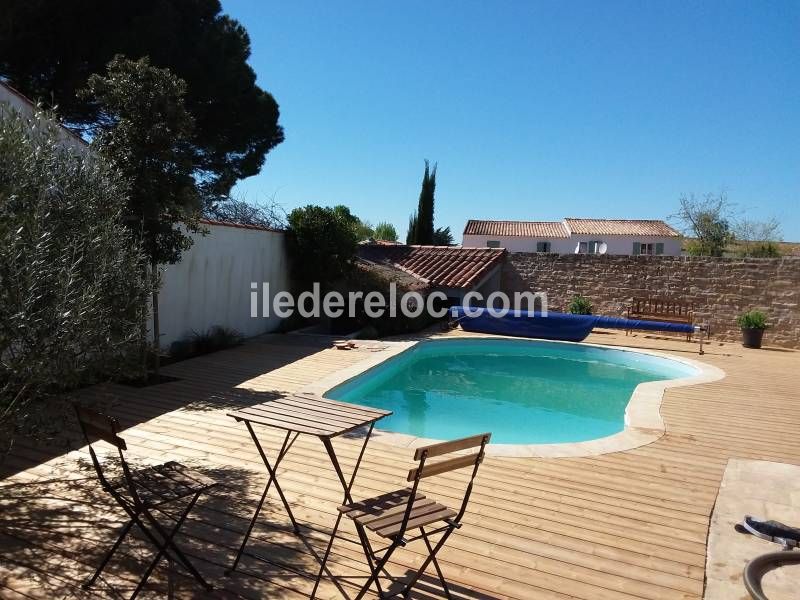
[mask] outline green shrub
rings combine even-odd
[[[393,224],[386,222],[380,222],[375,226],[374,233],[375,240],[392,241],[396,242],[398,239],[398,235]]]
[[[591,301],[587,298],[581,295],[575,295],[569,303],[568,308],[569,313],[580,315],[591,315],[593,308]]]
[[[781,256],[780,248],[773,242],[756,242],[754,243],[748,243],[739,248],[737,252],[738,255],[743,257],[764,258],[777,258]]]
[[[182,338],[184,339],[177,340],[171,343],[168,353],[170,358],[177,361],[183,360],[193,356],[193,344],[189,338]]]
[[[214,326],[209,329],[201,332],[193,331],[188,338],[188,343],[189,355],[193,356],[205,354],[236,346],[242,343],[243,337],[239,332],[233,329],[220,326]],[[188,357],[185,353],[187,349],[182,343],[173,346],[177,352],[176,358],[180,357],[181,353],[184,353],[183,358]]]
[[[765,313],[755,310],[751,310],[739,316],[736,321],[739,327],[743,329],[766,329],[767,327]]]
[[[305,207],[294,209],[288,216],[290,256],[294,275],[298,281],[306,284],[314,282],[329,283],[350,272],[360,237],[358,229],[360,221],[345,206],[337,206],[333,208],[309,205]]]

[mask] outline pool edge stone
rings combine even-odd
[[[549,444],[489,444],[486,448],[486,455],[490,457],[525,458],[573,458],[600,455],[629,450],[655,442],[667,432],[660,411],[664,395],[669,388],[703,384],[723,379],[726,375],[722,369],[704,362],[660,351],[622,346],[612,346],[592,343],[554,342],[610,349],[649,355],[679,362],[693,367],[700,372],[690,377],[641,383],[634,390],[625,410],[623,430],[612,435],[587,441]],[[302,392],[321,395],[395,356],[430,338],[422,337],[411,341],[380,341],[387,348],[373,353],[366,359],[335,372],[303,388]],[[374,442],[397,447],[413,448],[441,441],[402,433],[379,430],[379,423],[373,434]],[[489,335],[472,337],[493,339],[506,336],[494,336]]]

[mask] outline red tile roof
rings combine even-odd
[[[390,265],[432,285],[453,288],[468,288],[479,283],[503,262],[506,250],[494,248],[470,248],[441,246],[373,245],[362,245],[359,249],[359,257],[364,260],[383,265]]]
[[[484,235],[552,238],[567,238],[569,234],[562,222],[518,221],[503,221],[469,220],[464,229],[464,235]]]
[[[585,235],[639,235],[646,236],[679,237],[679,233],[662,220],[629,220],[565,218],[565,224],[572,234]]]

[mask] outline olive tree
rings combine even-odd
[[[729,202],[726,193],[708,194],[701,198],[691,195],[684,195],[679,200],[679,211],[673,216],[681,223],[686,233],[692,236],[694,240],[689,247],[690,255],[709,256],[722,256],[728,246],[734,239],[732,224],[734,216],[733,205]]]
[[[0,103],[0,299],[0,457],[9,449],[15,433],[50,435],[58,431],[66,405],[64,393],[80,385],[123,374],[134,368],[142,345],[141,324],[146,317],[146,300],[150,290],[142,268],[147,258],[121,218],[128,196],[128,185],[120,173],[103,158],[64,142],[64,134],[45,114],[27,118]]]

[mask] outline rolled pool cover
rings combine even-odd
[[[556,312],[549,312],[545,315],[538,311],[510,310],[505,316],[498,316],[486,308],[456,306],[451,309],[453,318],[466,331],[521,337],[578,342],[584,340],[595,327],[690,333],[695,332],[695,327],[689,324],[661,322],[595,315],[579,315]]]

